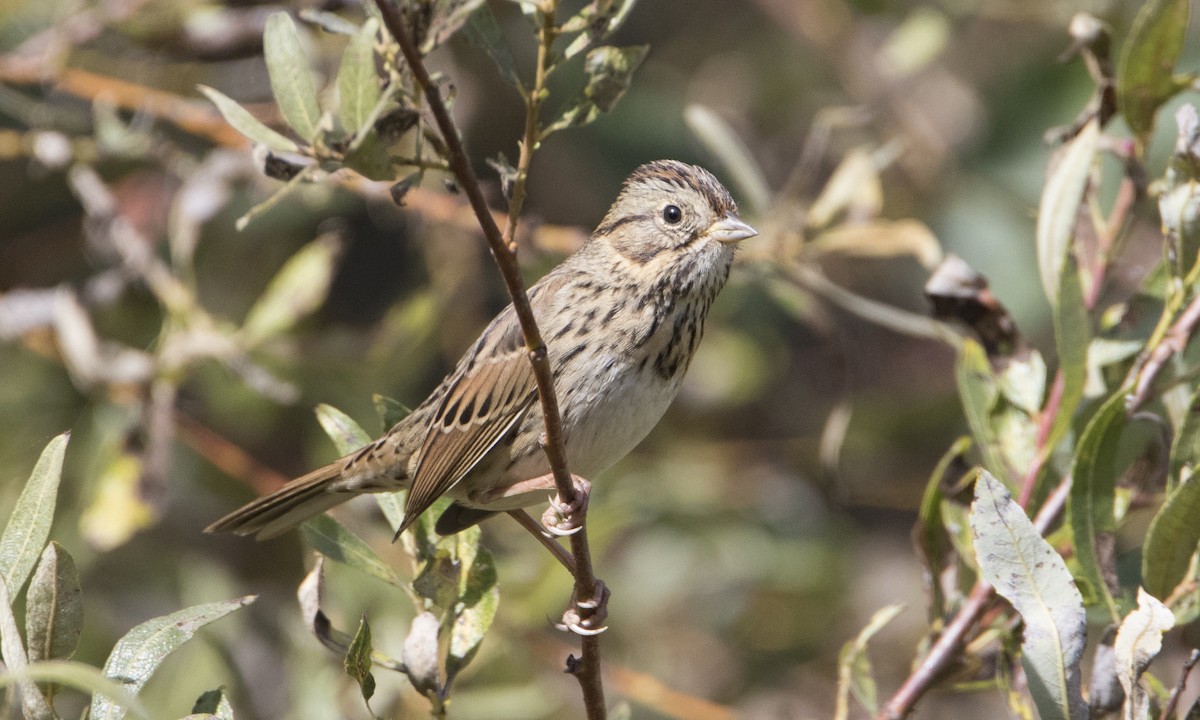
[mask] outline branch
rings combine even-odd
[[[1166,333],[1162,340],[1150,353],[1140,368],[1135,365],[1136,379],[1133,391],[1127,403],[1128,412],[1132,413],[1142,406],[1149,397],[1152,385],[1170,357],[1175,354],[1180,353],[1185,349],[1200,322],[1200,296],[1196,296]]]
[[[509,293],[525,339],[536,380],[545,424],[544,447],[560,498],[571,505],[580,499],[567,467],[561,420],[546,346],[539,332],[519,270],[514,253],[506,243],[486,203],[456,127],[397,8],[388,0],[375,0],[385,25],[401,49],[416,83],[420,86],[447,147],[449,164],[460,186],[470,201]],[[598,637],[582,636],[582,662],[575,663],[568,659],[568,668],[581,683],[588,720],[602,720],[606,714],[601,676]],[[594,575],[585,527],[569,537],[575,563],[575,598],[577,603],[596,597],[601,588]]]

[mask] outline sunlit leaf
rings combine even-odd
[[[806,243],[806,252],[819,253],[831,253],[853,257],[876,258],[911,257],[917,260],[924,268],[934,268],[943,260],[943,254],[936,237],[927,225],[916,219],[889,220],[878,219],[871,221],[840,224],[823,231]]]
[[[1059,152],[1058,162],[1045,183],[1039,206],[1036,233],[1036,240],[1039,270],[1044,290],[1052,306],[1059,305],[1058,291],[1063,273],[1063,266],[1069,252],[1084,191],[1087,186],[1096,152],[1100,125],[1093,119]]]
[[[263,49],[273,94],[282,114],[292,128],[305,140],[311,142],[318,135],[321,112],[319,107],[313,78],[297,27],[287,12],[277,12],[268,17],[264,28]]]
[[[376,683],[371,671],[371,662],[370,657],[372,648],[371,631],[365,616],[360,619],[359,627],[352,639],[344,660],[344,668],[347,674],[356,681],[359,686],[364,702],[369,702],[375,691]]]
[[[1111,396],[1092,417],[1078,440],[1071,473],[1072,483],[1067,507],[1069,524],[1072,528],[1076,561],[1083,577],[1096,595],[1095,599],[1103,603],[1114,622],[1121,618],[1105,577],[1116,569],[1103,567],[1104,562],[1115,562],[1114,558],[1103,559],[1098,552],[1098,543],[1103,542],[1103,536],[1111,536],[1115,529],[1114,510],[1114,488],[1119,469],[1115,466],[1118,443],[1126,425],[1125,392],[1119,391]]]
[[[1042,720],[1085,720],[1088,711],[1080,692],[1080,661],[1086,637],[1086,623],[1082,599],[1062,558],[1038,533],[1022,508],[1016,504],[1003,484],[984,470],[976,482],[976,498],[972,506],[971,523],[977,557],[983,575],[1023,618],[1025,624],[1021,657],[1030,690]]]
[[[1129,613],[1121,623],[1114,644],[1118,680],[1126,694],[1124,720],[1145,720],[1149,717],[1150,698],[1140,681],[1143,673],[1162,648],[1163,633],[1174,627],[1175,619],[1170,609],[1143,589],[1138,588],[1138,608]]]
[[[1082,290],[1074,257],[1068,255],[1062,264],[1059,288],[1056,294],[1059,300],[1053,308],[1053,316],[1056,346],[1058,353],[1059,370],[1063,377],[1063,388],[1058,410],[1042,449],[1043,454],[1048,457],[1067,434],[1076,410],[1082,400],[1087,380],[1087,356],[1091,335],[1091,320],[1083,303]]]
[[[1159,107],[1187,84],[1174,76],[1173,72],[1183,47],[1189,16],[1191,0],[1147,0],[1139,10],[1119,59],[1116,84],[1118,106],[1130,128],[1144,145],[1153,128],[1155,116]]]
[[[81,632],[83,619],[83,603],[78,573],[71,555],[56,542],[50,542],[43,552],[27,592],[26,627],[29,661],[34,662],[45,660],[67,660],[73,655]]]
[[[69,433],[64,433],[51,440],[45,447],[15,505],[0,540],[0,579],[11,593],[19,592],[36,564],[48,540],[55,509],[58,490]]]
[[[251,347],[271,337],[285,332],[294,326],[297,321],[318,309],[325,300],[336,268],[336,260],[341,251],[339,235],[327,232],[297,251],[275,275],[265,290],[249,311],[241,329],[242,342]]]
[[[382,94],[376,69],[374,48],[379,25],[374,18],[369,18],[351,38],[344,51],[336,82],[339,98],[338,115],[344,128],[353,133],[360,133],[373,115]]]
[[[309,7],[300,10],[299,15],[300,19],[321,28],[327,32],[348,36],[353,36],[361,29],[357,25],[333,13]]]
[[[284,152],[297,152],[299,148],[296,143],[265,125],[239,104],[222,93],[210,87],[199,85],[198,89],[212,101],[229,125],[253,142],[260,143],[273,150]]]
[[[1022,357],[1012,357],[997,378],[1000,391],[1008,401],[1029,415],[1036,416],[1040,411],[1045,394],[1047,375],[1046,365],[1039,352],[1031,351]]]
[[[1184,577],[1200,542],[1200,524],[1196,520],[1200,515],[1200,482],[1189,472],[1185,472],[1181,482],[1168,497],[1153,519],[1148,529],[1143,548],[1142,576],[1145,589],[1157,598],[1166,600]]]
[[[137,694],[166,657],[181,646],[203,627],[254,601],[255,595],[241,598],[195,606],[144,622],[131,630],[117,642],[104,667],[105,676],[119,682],[131,693]],[[117,720],[125,716],[125,709],[101,694],[93,694],[90,716],[91,720]]]
[[[998,439],[991,425],[991,416],[999,396],[995,378],[982,346],[973,339],[964,339],[956,367],[956,375],[959,393],[968,424],[984,458],[984,466],[995,474],[1008,475],[1008,469],[999,449]]]
[[[938,577],[945,566],[949,552],[949,540],[942,512],[943,500],[942,484],[951,465],[972,447],[972,438],[963,436],[957,439],[939,460],[930,476],[921,500],[918,522],[913,530],[915,544],[923,559],[926,586],[931,594],[929,613],[931,618],[943,617],[945,608],[945,597]]]
[[[455,605],[453,621],[450,630],[450,641],[445,663],[448,685],[464,667],[468,665],[475,656],[495,617],[499,600],[499,586],[494,560],[489,552],[478,543],[480,537],[477,533],[474,539],[460,549],[459,556],[465,570],[461,577],[458,601]]]
[[[310,546],[328,558],[355,568],[367,574],[399,587],[401,582],[394,572],[365,542],[336,520],[328,515],[317,515],[301,525],[301,533]]]
[[[872,153],[866,148],[858,147],[847,152],[816,198],[809,207],[806,217],[807,227],[816,229],[825,228],[848,213],[858,220],[874,218],[882,210],[883,194],[879,171]]]
[[[127,690],[119,683],[103,675],[99,669],[79,662],[71,661],[44,661],[28,665],[25,670],[19,672],[10,666],[6,672],[0,673],[0,688],[23,682],[52,683],[69,687],[93,695],[98,694],[107,697],[137,718],[144,720],[150,720],[151,716],[148,711],[138,698]]]
[[[20,692],[22,709],[27,720],[56,720],[55,713],[34,681],[25,674],[29,665],[28,659],[12,608],[12,598],[4,583],[0,580],[0,657],[6,670],[14,676],[9,681],[17,685]]]
[[[843,645],[839,654],[838,668],[837,699],[834,720],[846,720],[849,715],[849,695],[851,691],[870,715],[874,716],[878,710],[876,686],[870,661],[867,651],[867,646],[871,638],[895,618],[905,607],[900,604],[893,604],[880,609],[873,614],[868,623],[854,639]]]
[[[351,418],[341,411],[329,405],[322,403],[317,406],[315,410],[319,422],[334,444],[340,454],[347,455],[365,446],[371,442],[371,437]]]
[[[155,511],[141,495],[141,478],[145,467],[141,457],[130,452],[121,451],[115,453],[105,462],[99,475],[93,479],[95,493],[90,503],[80,516],[79,523],[81,533],[91,547],[100,550],[108,550],[124,545],[134,534],[154,523]]]

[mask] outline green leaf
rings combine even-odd
[[[1058,292],[1064,263],[1068,255],[1085,189],[1091,173],[1099,136],[1099,124],[1093,119],[1057,155],[1058,163],[1047,179],[1040,199],[1036,231],[1036,240],[1039,270],[1045,294],[1053,307],[1059,304]]]
[[[350,566],[400,588],[402,583],[389,566],[365,542],[336,520],[326,515],[319,515],[301,524],[301,533],[311,547],[330,559]]]
[[[213,103],[229,125],[253,142],[259,143],[273,150],[284,152],[298,152],[299,148],[296,143],[265,125],[234,100],[210,87],[199,85],[198,89]]]
[[[370,628],[365,616],[363,616],[356,632],[352,639],[344,660],[344,668],[347,674],[356,681],[359,686],[364,702],[368,703],[375,691],[376,682],[371,672],[371,654],[372,644]]]
[[[1159,599],[1166,600],[1185,576],[1200,539],[1200,523],[1195,521],[1200,515],[1200,481],[1185,471],[1186,476],[1179,485],[1168,497],[1151,522],[1144,542],[1142,574],[1145,589]]]
[[[1159,107],[1182,88],[1173,72],[1183,47],[1188,23],[1190,0],[1148,0],[1139,10],[1120,56],[1117,70],[1116,87],[1118,107],[1141,144],[1145,145],[1154,125],[1155,116]]]
[[[319,423],[333,442],[339,453],[343,455],[348,455],[365,446],[372,441],[371,437],[351,418],[341,411],[329,405],[321,403],[317,406],[315,410]]]
[[[1079,662],[1084,648],[1086,625],[1082,599],[1061,556],[1040,536],[1023,510],[1014,502],[1005,486],[985,470],[976,482],[976,497],[972,507],[971,524],[978,561],[982,574],[1022,617],[1025,623],[1021,659],[1041,720],[1086,720],[1087,708],[1080,693]]]
[[[394,399],[378,394],[374,394],[372,399],[375,408],[381,420],[385,432],[394,427],[411,413],[411,409]]]
[[[139,699],[120,684],[104,676],[99,669],[79,662],[69,661],[44,661],[28,665],[24,671],[17,671],[10,666],[7,672],[0,673],[0,688],[24,682],[51,683],[67,686],[86,693],[103,695],[122,707],[134,716],[143,720],[150,720],[151,716]]]
[[[69,433],[63,433],[50,441],[44,449],[17,501],[0,540],[0,579],[12,594],[18,592],[27,580],[48,540],[56,504],[56,500]]]
[[[1186,466],[1195,467],[1200,464],[1200,388],[1192,396],[1171,448],[1168,475],[1168,487],[1172,487],[1179,477],[1182,469]]]
[[[353,37],[360,29],[357,25],[333,13],[312,8],[305,8],[299,11],[299,18],[330,33]]]
[[[225,687],[222,686],[214,690],[205,691],[195,702],[191,712],[195,714],[218,718],[220,720],[235,720],[234,712],[226,694]]]
[[[943,497],[942,484],[951,465],[969,450],[972,444],[971,438],[963,436],[957,439],[939,460],[927,483],[920,506],[918,523],[914,528],[914,541],[926,567],[926,584],[931,596],[929,611],[930,619],[942,617],[945,610],[945,598],[938,578],[947,560],[949,541],[942,510]]]
[[[636,0],[598,0],[590,3],[575,16],[569,19],[562,27],[562,33],[583,32],[573,40],[564,51],[563,58],[568,59],[604,40],[620,27],[634,7]]]
[[[445,663],[447,679],[446,684],[450,684],[460,671],[468,665],[475,656],[494,619],[499,601],[499,586],[494,560],[489,552],[480,545],[480,536],[477,532],[473,540],[468,539],[460,543],[458,556],[465,569],[461,576],[458,601],[455,605],[453,623],[450,630],[450,641]]]
[[[246,347],[252,347],[271,337],[287,331],[299,320],[319,308],[326,298],[342,246],[336,233],[326,233],[297,251],[275,275],[263,293],[249,311],[241,329],[241,336]]]
[[[585,83],[582,93],[558,118],[541,132],[542,139],[561,129],[587,125],[604,113],[612,110],[623,96],[630,84],[633,73],[645,58],[649,50],[649,46],[639,46],[620,48],[607,46],[593,49],[587,54],[584,65]]]
[[[1114,488],[1118,470],[1115,465],[1118,443],[1126,425],[1125,392],[1121,390],[1112,395],[1092,417],[1079,439],[1071,471],[1072,483],[1067,507],[1068,521],[1073,533],[1076,561],[1083,577],[1108,610],[1113,623],[1119,621],[1120,615],[1105,578],[1108,573],[1115,572],[1115,568],[1109,568],[1107,573],[1098,554],[1098,542],[1111,542],[1115,528],[1114,509]],[[1115,558],[1109,557],[1108,562],[1115,563]]]
[[[382,94],[376,69],[374,48],[378,30],[378,22],[373,18],[369,18],[356,34],[352,36],[344,52],[336,81],[339,97],[338,114],[344,128],[358,135],[362,132],[374,114]]]
[[[292,128],[306,141],[312,142],[318,133],[321,113],[318,103],[314,82],[296,25],[286,12],[277,12],[268,17],[263,34],[264,53],[273,94],[282,114]]]
[[[55,714],[48,702],[33,680],[29,679],[25,674],[29,664],[12,608],[12,599],[4,583],[0,581],[0,658],[5,668],[15,675],[11,682],[17,685],[20,691],[22,709],[27,720],[56,720]]]
[[[525,90],[514,58],[496,19],[489,6],[485,3],[477,12],[470,16],[465,29],[465,38],[473,45],[482,49],[496,66],[502,78],[524,94]]]
[[[254,601],[255,595],[236,599],[195,606],[144,622],[131,630],[117,642],[104,667],[104,675],[121,683],[125,689],[134,694],[138,693],[166,657],[181,646],[203,627]],[[90,715],[91,720],[118,720],[125,716],[125,709],[101,694],[93,694]]]
[[[1059,369],[1063,376],[1063,389],[1058,411],[1055,417],[1042,449],[1043,455],[1047,457],[1054,451],[1070,429],[1075,412],[1082,400],[1087,380],[1087,357],[1091,334],[1091,320],[1084,305],[1078,270],[1073,255],[1068,255],[1061,267],[1061,277],[1057,295],[1060,301],[1052,308]]]
[[[26,636],[28,640],[28,654],[31,661],[68,659],[74,654],[82,628],[83,606],[79,577],[72,556],[56,542],[50,542],[43,552],[27,593],[26,624]]]
[[[689,129],[730,174],[734,186],[749,205],[749,216],[761,216],[766,214],[771,204],[771,192],[760,167],[741,138],[724,119],[708,107],[697,104],[690,104],[685,108],[684,119]]]
[[[1031,417],[1036,416],[1040,411],[1045,394],[1047,372],[1045,363],[1040,353],[1032,350],[1025,355],[1016,355],[1010,358],[1007,364],[997,378],[999,390],[1008,401]]]
[[[1118,680],[1126,694],[1124,720],[1148,720],[1150,707],[1150,698],[1140,682],[1143,673],[1162,648],[1163,633],[1174,627],[1175,621],[1172,611],[1143,589],[1138,588],[1138,608],[1127,615],[1120,625],[1114,643],[1114,649]]]
[[[876,686],[870,661],[866,651],[869,640],[896,617],[905,607],[901,604],[893,604],[880,609],[874,613],[868,623],[854,639],[844,644],[839,654],[838,667],[837,702],[834,716],[834,720],[846,720],[849,715],[849,695],[851,691],[870,715],[874,716],[878,711]]]
[[[999,449],[999,443],[991,423],[991,414],[995,408],[999,395],[996,380],[983,348],[976,340],[968,338],[963,341],[956,366],[956,377],[959,394],[969,426],[983,457],[985,467],[993,473],[1006,476],[1010,473]]]
[[[297,589],[297,597],[305,623],[322,644],[343,658],[348,654],[353,639],[350,635],[334,627],[328,617],[321,608],[323,591],[323,572],[324,556],[317,555],[314,565]],[[381,667],[405,673],[404,664],[373,650],[370,655],[373,663]]]

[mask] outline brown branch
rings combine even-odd
[[[1191,671],[1200,659],[1200,650],[1192,650],[1188,658],[1183,665],[1179,679],[1171,693],[1159,716],[1159,720],[1169,720],[1174,714],[1181,695],[1185,688],[1187,679]]]
[[[1140,367],[1135,366],[1133,390],[1127,403],[1128,412],[1132,413],[1141,407],[1148,399],[1152,385],[1170,357],[1175,354],[1183,352],[1200,323],[1200,294],[1191,302],[1171,327],[1166,332],[1162,340],[1150,353]]]
[[[545,424],[544,447],[560,498],[567,503],[574,504],[580,500],[566,462],[562,425],[546,346],[540,335],[519,270],[514,252],[508,247],[486,203],[456,127],[397,8],[388,0],[375,0],[386,27],[398,44],[417,83],[420,87],[446,144],[450,166],[460,186],[470,201],[509,293],[525,339],[536,380]],[[590,720],[602,720],[606,713],[601,677],[598,637],[584,635],[582,639],[583,662],[575,665],[574,672],[581,685],[587,716]],[[585,526],[570,537],[572,555],[576,561],[575,584],[576,603],[596,597],[601,587],[594,575]]]

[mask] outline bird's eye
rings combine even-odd
[[[663,218],[666,223],[673,225],[678,224],[682,219],[682,210],[677,206],[672,204],[666,206],[663,211]]]

